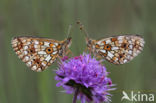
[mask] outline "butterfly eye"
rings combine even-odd
[[[88,40],[87,43],[87,47],[89,47],[89,49],[92,45],[92,40]]]
[[[70,43],[72,38],[70,36],[67,40],[67,44],[69,44]]]
[[[92,44],[92,40],[88,40],[88,44]]]
[[[72,41],[71,43],[72,38],[70,37],[68,38],[67,39],[64,43],[67,44],[64,46],[68,48],[69,46],[70,48]]]

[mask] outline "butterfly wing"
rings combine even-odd
[[[114,64],[122,64],[126,63],[130,61],[135,57],[143,50],[144,44],[145,43],[144,40],[141,36],[135,35],[126,35],[124,36],[120,36],[105,38],[100,40],[96,40],[95,43],[95,47],[94,47],[97,54],[99,54],[103,57],[108,61]]]
[[[42,38],[26,37],[17,37],[13,38],[12,42],[12,46],[14,50],[18,56],[22,61],[26,63],[27,66],[31,68],[31,70],[39,72],[44,70],[54,62],[59,55],[60,49],[61,51],[61,46],[62,46],[60,41],[58,41],[51,39]]]

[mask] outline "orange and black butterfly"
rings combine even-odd
[[[144,40],[141,36],[137,35],[123,35],[111,37],[106,38],[102,38],[98,40],[96,40],[89,38],[88,34],[84,28],[80,21],[78,21],[77,24],[80,24],[80,28],[83,32],[84,31],[86,38],[86,42],[88,50],[94,54],[94,55],[102,57],[108,61],[114,64],[122,64],[126,63],[130,61],[140,53],[143,49],[145,41]]]
[[[59,57],[61,57],[65,56],[65,55],[69,49],[68,49],[72,43],[71,40],[73,38],[69,37],[69,34],[71,26],[70,25],[68,32],[68,36],[65,40],[59,41],[51,39],[45,38],[41,38],[28,36],[14,37],[11,42],[13,48],[16,53],[21,60],[26,63],[27,66],[31,68],[31,70],[39,72],[44,70],[48,67]]]

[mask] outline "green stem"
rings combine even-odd
[[[79,93],[79,89],[78,87],[75,91],[73,99],[73,103],[76,103],[78,94]]]

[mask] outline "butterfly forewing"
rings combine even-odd
[[[99,40],[95,40],[94,45],[93,45],[97,54],[99,54],[103,57],[108,61],[115,64],[122,64],[126,63],[130,61],[142,51],[144,46],[144,40],[141,36],[135,35],[128,35],[123,36],[119,36],[106,38]]]
[[[39,38],[29,37],[15,37],[12,41],[12,46],[14,50],[18,56],[22,61],[26,63],[26,65],[32,69],[34,71],[42,71],[44,70],[54,62],[59,55],[59,52],[63,50],[61,50],[62,43],[61,45],[61,41],[57,41],[52,39]]]

